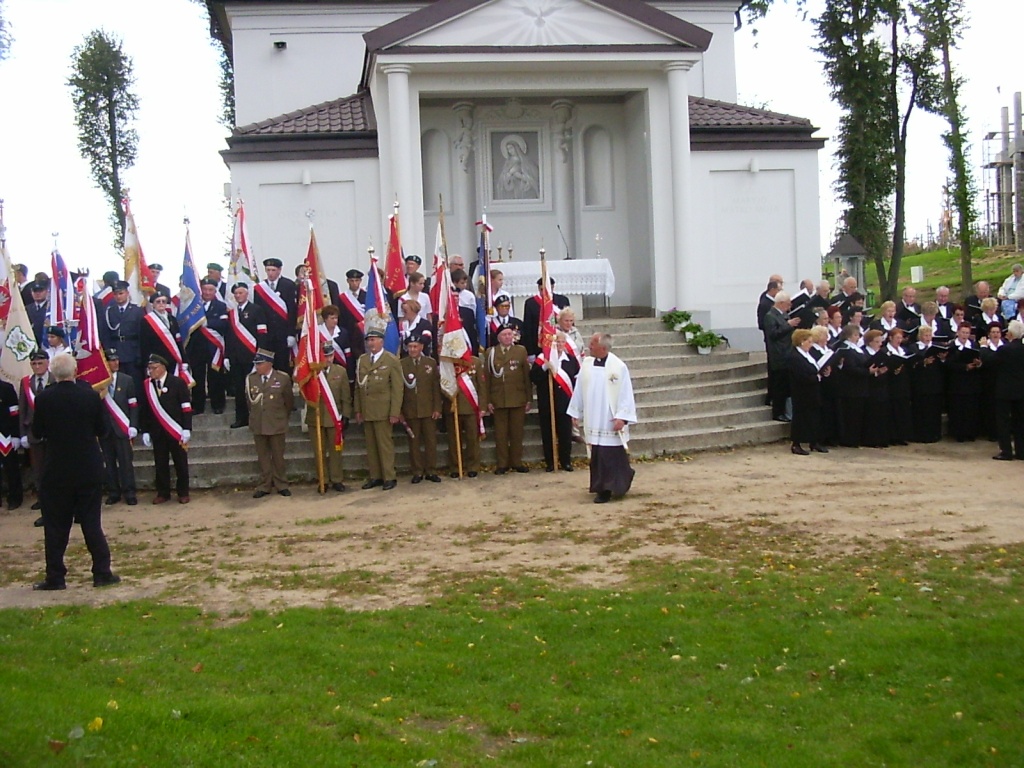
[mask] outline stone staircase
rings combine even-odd
[[[614,351],[629,364],[637,403],[639,422],[632,430],[630,449],[634,455],[647,456],[727,448],[740,445],[772,442],[788,436],[788,426],[770,420],[770,409],[764,406],[765,378],[764,355],[718,347],[709,355],[700,355],[677,333],[667,329],[658,319],[589,319],[580,324],[584,333],[609,332],[615,337]],[[189,459],[193,488],[254,484],[257,472],[253,442],[248,429],[230,430],[234,407],[229,399],[227,412],[221,415],[205,414],[195,417]],[[286,456],[288,478],[297,481],[314,481],[316,473],[311,442],[301,429],[300,412],[293,413]],[[366,476],[366,452],[361,428],[352,423],[347,431],[344,449],[347,479]],[[528,417],[523,457],[530,463],[543,462],[538,417],[534,411]],[[135,460],[140,487],[151,488],[153,480],[152,454],[137,441]],[[396,458],[399,474],[409,470],[407,441],[396,432]],[[480,448],[483,465],[495,465],[494,441],[489,434]],[[447,435],[439,435],[439,460],[446,463]],[[573,456],[585,457],[585,447],[576,444]]]

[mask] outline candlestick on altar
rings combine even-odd
[[[596,256],[599,257],[601,256],[600,248],[600,244],[603,239],[600,234],[596,234],[595,236],[596,252]]]
[[[497,247],[498,255],[498,262],[500,263],[502,260],[502,253],[503,247],[501,241],[499,241],[499,243]]]
[[[511,262],[513,259],[513,244],[511,240],[508,247],[508,251],[509,261]]]

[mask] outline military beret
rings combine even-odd
[[[494,301],[494,306],[497,307],[510,304],[510,298],[504,294],[500,294]]]
[[[248,283],[240,281],[233,284],[231,287],[232,294],[236,290],[240,288],[245,288],[246,290],[250,289]]]
[[[211,270],[221,272],[224,270],[223,266],[219,264],[214,262],[209,262],[206,266],[208,270]]]
[[[219,285],[219,281],[207,277],[200,280],[200,286],[205,286],[207,285],[215,287]]]
[[[150,364],[158,364],[168,368],[169,366],[168,360],[159,355],[155,354],[151,354],[149,357],[147,362]]]
[[[119,274],[115,271],[108,271],[103,273],[102,280],[104,284],[113,286],[119,279]]]
[[[48,354],[44,351],[37,349],[30,353],[29,357],[30,361],[50,360]]]
[[[46,334],[49,335],[57,336],[62,339],[66,338],[64,329],[58,326],[49,326],[46,330]]]
[[[267,267],[273,267],[280,268],[284,265],[281,259],[275,257],[271,257],[263,260],[263,265]]]
[[[119,354],[117,350],[113,348],[109,348],[104,351],[105,356],[108,361],[119,361]]]
[[[407,262],[411,261],[418,265],[422,265],[422,260],[420,256],[414,254],[410,254],[405,257],[405,261]]]
[[[163,270],[163,266],[158,263],[154,263],[149,265],[149,269],[153,271],[158,271],[162,272]]]
[[[422,345],[425,344],[426,340],[423,335],[419,334],[409,336],[406,340],[406,344],[413,344],[413,343]]]
[[[253,360],[254,364],[259,363],[274,362],[274,356],[273,352],[263,349],[259,349],[255,355]]]
[[[357,269],[351,269],[346,272],[346,279],[360,279],[364,277],[364,273]]]
[[[30,285],[30,289],[33,291],[44,291],[48,290],[49,286],[49,282],[37,280]]]
[[[333,353],[333,341],[329,340],[325,340],[322,345],[322,351],[327,352]]]
[[[555,283],[555,279],[553,277],[549,277],[549,281],[553,287]],[[543,279],[544,278],[538,278],[537,283],[538,287],[542,285]]]
[[[124,291],[128,291],[131,285],[126,281],[120,280],[113,284],[113,290],[116,292]]]

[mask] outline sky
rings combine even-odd
[[[219,154],[229,130],[220,121],[219,65],[201,6],[189,0],[87,0],[4,0],[3,8],[14,39],[8,58],[0,63],[0,199],[4,200],[7,245],[13,259],[28,264],[30,271],[47,270],[55,240],[69,267],[89,266],[95,275],[121,267],[120,254],[114,249],[106,202],[79,153],[68,80],[73,49],[96,27],[119,37],[133,62],[140,105],[137,124],[140,137],[137,163],[125,173],[140,239],[147,260],[173,270],[181,263],[185,237],[184,216],[189,218],[195,262],[226,261],[232,221],[224,200],[224,186],[231,178]],[[830,101],[809,21],[802,20],[791,2],[779,4],[756,28],[744,27],[736,36],[739,101],[810,119],[825,138],[835,136],[839,112]],[[954,62],[967,80],[964,95],[974,169],[983,165],[983,135],[1000,127],[1000,108],[1012,105],[1013,92],[1024,89],[1024,70],[1015,63],[1015,37],[1024,26],[1024,1],[987,0],[972,4],[970,27]],[[942,119],[916,113],[910,124],[907,238],[923,237],[929,224],[936,229],[941,210],[941,188],[948,175]],[[842,209],[832,193],[835,175],[829,142],[820,154],[821,248],[827,252]],[[812,16],[824,0],[808,0]],[[296,247],[297,261],[305,244]],[[978,202],[984,220],[984,200]]]

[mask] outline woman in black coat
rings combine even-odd
[[[957,337],[951,347],[946,361],[949,426],[949,434],[959,442],[975,441],[979,426],[979,402],[982,389],[981,367],[982,363],[977,345],[970,339],[972,328],[969,324],[963,323],[958,327]]]
[[[843,329],[843,342],[837,349],[838,362],[834,363],[833,369],[839,368],[837,391],[839,399],[839,423],[840,445],[847,447],[860,447],[868,395],[869,361],[867,355],[859,345],[861,330],[857,324],[850,323]]]
[[[889,360],[888,384],[889,402],[889,442],[894,445],[908,445],[913,433],[911,375],[911,356],[902,346],[905,334],[902,328],[896,328],[888,332],[887,344],[883,349]]]
[[[865,334],[865,352],[868,356],[867,401],[863,426],[862,445],[873,447],[887,447],[890,442],[890,407],[887,356],[882,350],[885,332],[873,328]]]
[[[811,450],[822,453],[828,453],[827,449],[821,445],[822,440],[821,409],[822,405],[819,369],[810,351],[813,343],[811,331],[804,329],[797,329],[792,336],[793,347],[787,359],[793,414],[791,424],[791,453],[798,455],[809,455],[809,451],[803,448],[801,443],[808,442]]]
[[[913,434],[913,441],[923,443],[934,443],[941,441],[942,418],[945,388],[945,375],[944,366],[947,352],[933,345],[933,328],[929,325],[922,324],[918,331],[918,339],[914,349],[914,357],[911,373],[911,387]]]

